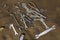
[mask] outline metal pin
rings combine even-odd
[[[13,25],[14,24],[10,24],[9,28],[11,29],[12,27],[15,34],[15,35],[19,35],[18,34]]]
[[[39,34],[35,35],[35,39],[37,39],[42,36],[55,29],[56,29],[54,24],[52,27],[46,30]]]

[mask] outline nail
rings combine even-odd
[[[54,24],[52,27],[46,30],[39,34],[35,35],[35,39],[37,39],[42,36],[55,29],[56,29]]]

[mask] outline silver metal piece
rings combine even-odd
[[[33,8],[37,11],[40,12],[38,8]]]
[[[27,13],[28,14],[35,13],[36,15],[40,15],[40,17],[46,18],[46,17],[39,13],[33,10],[28,8],[26,4],[27,3],[22,3],[22,7],[26,9]]]
[[[29,23],[30,21],[25,18],[23,19],[27,20]]]
[[[11,17],[12,15],[15,20],[18,26],[20,27],[20,25],[17,20],[15,16],[13,15],[15,14],[11,14],[10,13]],[[20,30],[21,32],[21,27]]]
[[[29,9],[30,8],[28,8],[26,3],[22,3],[22,7],[25,8],[28,13]]]
[[[39,34],[35,35],[35,39],[37,39],[42,36],[55,29],[56,29],[54,24],[52,27],[46,30]]]
[[[20,35],[22,36],[18,39],[20,40],[23,40],[24,39],[24,35]]]
[[[35,14],[40,16],[41,17],[45,18],[46,20],[46,17],[41,14],[33,10],[32,9],[33,14],[35,12]]]
[[[40,18],[38,15],[34,14],[35,15],[30,15],[31,18]]]
[[[42,18],[38,19],[34,19],[34,21],[39,20],[42,22],[46,29],[48,29],[49,28],[44,21],[46,21]]]
[[[46,28],[47,30],[49,28],[44,21],[45,21],[42,17],[40,20]]]
[[[24,23],[25,27],[26,30],[28,28],[25,22],[24,17],[26,15],[22,15],[21,13],[21,17]]]
[[[34,20],[33,19],[27,15],[25,15],[24,19],[30,23]]]
[[[15,34],[15,35],[19,35],[18,34],[13,25],[14,24],[10,24],[9,28],[11,29],[12,28]]]

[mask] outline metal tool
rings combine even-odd
[[[13,25],[14,24],[10,24],[9,28],[11,29],[12,28],[15,34],[15,35],[19,35],[18,34]]]
[[[27,15],[34,13],[35,14],[46,19],[46,17],[41,14],[40,13],[28,8],[26,3],[22,3],[22,7],[26,9],[27,13]]]
[[[34,21],[38,20],[42,22],[46,29],[48,29],[50,27],[48,26],[47,25],[44,21],[46,21],[42,18],[38,19],[34,19]]]
[[[23,40],[25,35],[24,33],[20,36],[19,40]]]
[[[29,2],[28,6],[34,9],[38,12],[40,12],[40,11],[37,7],[35,3],[31,1],[32,2]]]
[[[21,27],[19,23],[17,19],[14,14],[10,14],[12,17],[13,15],[13,17],[18,25],[19,27]],[[20,32],[21,30],[21,28],[20,28]]]
[[[56,29],[54,24],[51,28],[47,29],[39,34],[35,35],[35,39],[37,39],[42,36],[55,29]]]
[[[26,31],[28,27],[27,26],[25,22],[24,17],[26,15],[22,15],[21,13],[21,17],[25,26]]]

